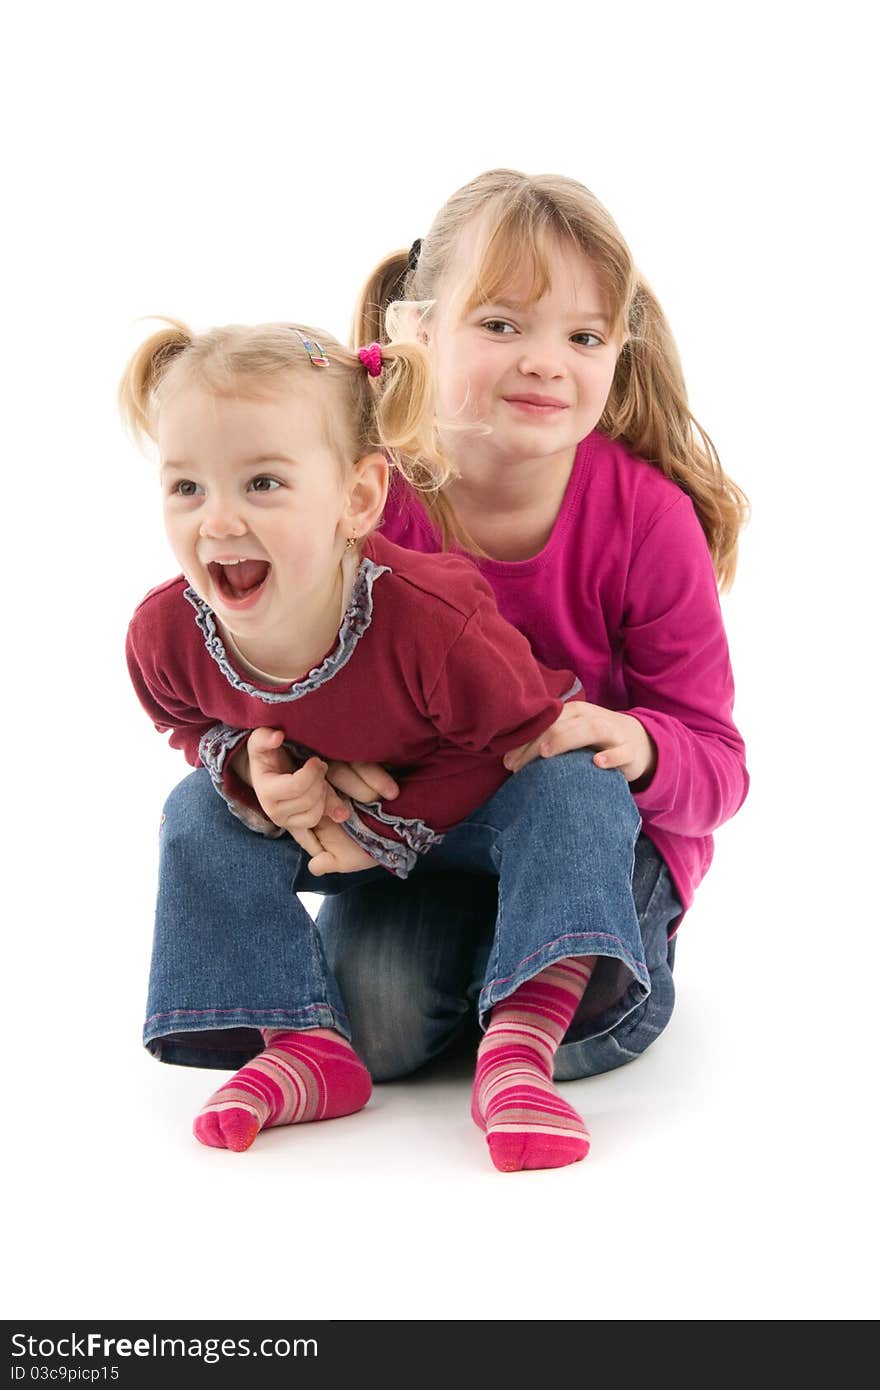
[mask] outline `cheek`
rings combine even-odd
[[[193,531],[193,527],[187,528],[179,516],[170,515],[166,513],[163,518],[165,532],[169,543],[176,557],[184,551],[193,549],[188,533]]]
[[[483,414],[489,384],[486,366],[478,359],[470,359],[450,354],[437,362],[435,373],[438,392],[438,402],[442,414],[462,418],[477,418]]]
[[[615,362],[598,364],[584,379],[582,393],[585,401],[592,408],[604,407],[611,389],[615,370]]]

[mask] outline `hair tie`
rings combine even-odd
[[[311,363],[315,366],[321,367],[329,365],[329,360],[325,355],[323,347],[318,343],[311,340],[298,329],[292,330],[299,336],[305,347],[308,353]]]
[[[411,246],[407,262],[407,271],[411,272],[415,270],[418,264],[422,243],[422,239],[416,239]]]
[[[365,367],[370,377],[380,377],[382,370],[382,364],[381,345],[376,341],[367,346],[360,348],[357,355],[360,361]]]

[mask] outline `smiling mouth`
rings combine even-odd
[[[264,585],[268,577],[271,567],[270,562],[258,560],[242,560],[232,564],[225,564],[218,562],[212,562],[207,566],[216,589],[227,602],[234,604],[253,598]]]
[[[536,396],[513,396],[504,398],[507,404],[536,413],[552,414],[567,409],[565,403],[553,398],[543,398]]]

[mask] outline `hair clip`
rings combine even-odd
[[[407,264],[407,271],[411,272],[415,270],[417,266],[422,244],[422,239],[416,239],[412,244],[409,253]]]
[[[322,347],[319,343],[313,342],[298,329],[292,330],[299,336],[307,351],[311,361],[314,366],[325,366],[329,365],[329,360],[326,356]]]
[[[383,363],[382,361],[381,346],[378,342],[374,342],[358,350],[358,358],[365,367],[370,377],[377,377],[381,375]]]

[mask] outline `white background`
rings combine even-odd
[[[583,3],[302,5],[123,3],[29,6],[5,23],[2,83],[8,157],[4,193],[3,619],[6,784],[5,1009],[8,1315],[20,1317],[839,1318],[868,1316],[876,1096],[871,1019],[876,991],[874,839],[867,834],[877,777],[873,606],[867,602],[876,533],[876,223],[872,226],[868,41],[862,4],[594,5]],[[127,442],[115,413],[115,382],[150,313],[172,313],[195,326],[293,316],[345,336],[358,285],[378,258],[422,233],[448,194],[479,172],[497,165],[578,177],[609,206],[668,312],[685,364],[692,406],[755,507],[736,587],[724,604],[754,787],[743,812],[717,835],[716,863],[679,938],[677,1013],[662,1040],[635,1065],[564,1090],[590,1120],[595,1150],[584,1164],[552,1173],[498,1175],[468,1117],[468,1066],[451,1064],[379,1090],[363,1115],[265,1136],[243,1157],[200,1148],[188,1134],[191,1117],[221,1075],[160,1066],[140,1049],[161,801],[186,768],[148,725],[128,686],[121,651],[129,613],[148,587],[175,572],[161,532],[153,468]]]

